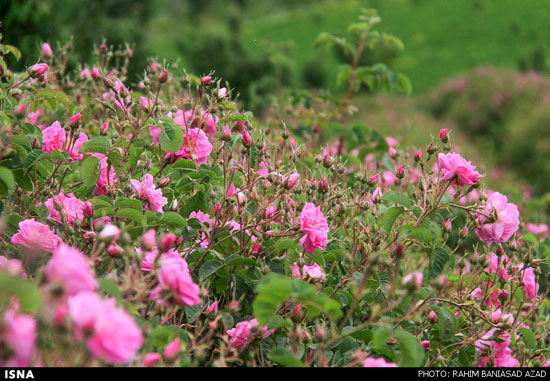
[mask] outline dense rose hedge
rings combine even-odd
[[[549,326],[547,224],[525,224],[519,206],[499,192],[483,188],[483,174],[451,146],[452,131],[441,130],[439,138],[420,149],[406,146],[363,125],[346,121],[353,108],[349,95],[342,101],[323,94],[295,94],[289,103],[274,104],[260,119],[240,109],[228,84],[212,76],[195,77],[174,66],[150,63],[142,82],[133,87],[124,82],[131,51],[99,46],[96,65],[69,71],[64,63],[67,52],[43,46],[41,62],[21,73],[11,72],[2,59],[1,90],[0,205],[2,211],[0,361],[5,366],[45,365],[250,366],[548,366]],[[16,48],[3,44],[2,53],[18,55]]]

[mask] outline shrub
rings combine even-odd
[[[149,65],[142,82],[132,89],[124,82],[124,63],[108,61],[109,48],[99,53],[97,63],[87,72],[66,71],[57,55],[25,72],[14,72],[3,66],[1,99],[0,198],[2,235],[0,264],[1,342],[0,360],[3,366],[62,365],[297,366],[512,366],[543,365],[548,349],[548,242],[544,227],[521,232],[519,208],[502,194],[481,188],[482,179],[474,164],[452,152],[451,134],[445,130],[425,149],[400,146],[396,139],[383,136],[360,123],[348,124],[345,117],[354,107],[324,94],[296,93],[288,107],[275,107],[261,120],[238,108],[232,93],[218,78],[193,76],[172,66]],[[15,47],[2,45],[2,53],[18,55]]]
[[[546,140],[548,135],[547,122],[544,109],[547,105],[550,98],[550,78],[535,72],[520,73],[512,71],[499,71],[491,67],[480,67],[472,73],[456,77],[444,82],[429,95],[428,106],[435,117],[452,119],[460,129],[466,133],[475,136],[475,140],[487,140],[497,161],[508,165],[515,169],[520,176],[532,182],[535,190],[538,194],[547,191],[546,186],[550,180],[547,174],[545,162],[548,156],[547,150],[543,144],[533,144],[534,141],[542,142]]]

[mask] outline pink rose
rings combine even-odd
[[[73,296],[70,296],[67,301],[68,307],[68,313],[75,325],[77,330],[77,337],[81,338],[84,332],[92,332],[95,324],[96,318],[103,306],[104,301],[96,292],[90,291],[82,291]]]
[[[84,203],[71,193],[67,194],[61,193],[47,200],[45,204],[50,213],[47,218],[58,223],[62,223],[60,212],[56,208],[56,204],[60,205],[63,213],[69,225],[73,226],[76,221],[82,222],[84,218]]]
[[[125,310],[116,306],[114,299],[104,299],[101,304],[101,307],[97,310],[93,327],[93,334],[87,341],[88,348],[93,356],[112,364],[124,364],[129,362],[136,354],[143,344],[143,337],[140,328]]]
[[[38,248],[47,252],[51,252],[62,243],[61,238],[56,235],[47,225],[37,222],[33,218],[24,220],[19,223],[19,229],[18,233],[14,234],[11,239],[11,243],[18,244],[31,248]]]
[[[507,242],[511,237],[519,228],[519,212],[516,205],[507,202],[507,197],[497,192],[493,192],[488,198],[482,211],[485,215],[478,214],[478,220],[481,225],[481,229],[476,229],[476,233],[481,241],[485,242],[489,245],[495,242]],[[494,220],[491,217],[490,221],[486,216],[497,216]]]
[[[324,279],[324,274],[320,266],[316,263],[311,266],[308,266],[304,265],[302,269],[305,278],[318,279]]]
[[[158,256],[159,252],[159,251],[158,247],[152,247],[150,251],[146,251],[144,257],[142,261],[141,266],[142,271],[149,272],[152,270],[155,263],[156,257]],[[143,252],[142,248],[137,248],[136,251],[140,254],[144,253]]]
[[[256,333],[251,333],[252,328],[256,328],[259,324],[255,318],[250,320],[237,323],[235,327],[227,331],[227,334],[231,337],[230,344],[239,350],[243,349],[255,340],[258,333],[261,337],[265,338],[269,337],[275,330],[268,330],[267,326],[258,329]]]
[[[159,300],[161,290],[165,290],[170,291],[175,303],[191,306],[198,304],[200,300],[199,292],[200,290],[199,286],[194,283],[191,277],[186,261],[178,255],[163,254],[160,260],[161,264],[158,277],[160,285],[157,289],[152,292],[152,297]]]
[[[447,154],[439,153],[438,158],[444,180],[452,180],[454,185],[462,186],[467,185],[472,185],[478,182],[482,175],[476,171],[476,167],[472,165],[470,161],[466,161],[463,157],[456,153],[451,153]]]
[[[45,271],[47,277],[49,281],[58,281],[62,284],[65,291],[68,295],[74,295],[82,291],[94,291],[97,287],[97,282],[89,267],[88,261],[85,255],[76,248],[63,244],[54,250],[52,257],[46,266]]]
[[[162,357],[159,353],[153,352],[145,355],[144,362],[144,366],[147,367],[151,367],[155,365]]]
[[[100,159],[100,176],[97,182],[93,193],[97,196],[106,195],[110,186],[111,186],[117,182],[117,176],[114,168],[110,165],[110,170],[107,174],[107,169],[109,166],[107,162],[107,158],[105,155],[97,153],[91,154]]]
[[[79,137],[78,138],[75,142],[70,152],[69,153],[70,157],[70,161],[74,161],[83,159],[83,154],[78,153],[82,147],[83,143],[87,142],[89,140],[88,136],[84,133],[80,133]]]
[[[188,130],[186,135],[184,135],[184,141],[180,149],[175,153],[182,158],[192,160],[198,165],[205,164],[212,151],[212,146],[203,130],[196,128]]]
[[[62,150],[66,139],[66,134],[64,129],[63,129],[58,121],[55,121],[52,125],[46,128],[42,132],[42,144],[43,142],[42,150],[46,152],[50,153],[55,150]]]
[[[392,362],[386,362],[384,358],[380,357],[381,358],[374,358],[368,357],[364,360],[363,365],[365,367],[397,367],[397,364]]]
[[[4,315],[2,331],[0,329],[0,342],[5,343],[11,350],[11,357],[0,363],[3,367],[29,367],[35,349],[37,335],[36,330],[36,321],[31,315],[17,315],[11,310],[7,310]]]
[[[21,261],[17,259],[8,259],[7,257],[0,255],[0,270],[1,270],[5,271],[12,275],[17,276],[21,275],[22,279],[27,277],[23,270],[23,266]]]
[[[529,267],[524,270],[523,281],[525,296],[527,299],[534,300],[536,299],[539,288],[538,282],[537,284],[534,269],[531,267]]]
[[[324,249],[328,243],[328,238],[329,227],[327,221],[324,217],[320,207],[316,207],[313,203],[306,203],[299,217],[302,232],[305,233],[304,237],[299,241],[300,245],[303,245],[306,252],[313,254],[316,248]]]
[[[418,290],[422,285],[423,277],[423,273],[419,271],[415,271],[417,272],[412,272],[404,276],[402,280],[402,284],[404,285],[413,284]]]

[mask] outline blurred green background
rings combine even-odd
[[[550,1],[546,0],[241,0],[95,0],[4,0],[0,6],[4,42],[18,46],[23,51],[23,60],[11,64],[22,68],[39,60],[41,42],[48,41],[54,48],[71,40],[75,55],[70,64],[78,71],[77,62],[93,64],[92,48],[104,39],[113,46],[129,43],[135,52],[129,75],[129,84],[136,84],[150,60],[176,62],[196,75],[214,71],[240,93],[239,98],[252,110],[261,110],[271,97],[280,97],[284,90],[307,88],[326,88],[336,93],[344,91],[336,85],[337,67],[347,59],[329,48],[315,48],[314,43],[318,33],[327,32],[344,35],[349,24],[355,22],[361,8],[377,8],[382,19],[377,29],[397,36],[403,41],[404,49],[398,50],[391,46],[365,51],[364,62],[382,61],[409,77],[413,86],[413,95],[408,97],[360,95],[356,101],[360,110],[358,117],[386,135],[391,134],[405,142],[424,144],[443,126],[452,127],[455,140],[467,155],[487,171],[491,185],[520,189],[519,184],[535,194],[547,193],[550,182]]]

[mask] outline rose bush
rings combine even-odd
[[[440,139],[420,148],[406,147],[362,124],[348,122],[355,81],[354,67],[350,67],[350,92],[343,101],[320,94],[293,95],[288,105],[275,105],[259,119],[241,109],[228,85],[213,77],[197,77],[175,67],[153,63],[137,86],[125,83],[128,54],[102,45],[96,66],[71,72],[63,63],[64,52],[47,50],[42,63],[26,72],[11,72],[2,59],[0,167],[1,246],[0,277],[1,290],[0,361],[4,366],[62,365],[233,366],[530,366],[547,364],[549,337],[548,277],[550,249],[544,229],[528,227],[521,208],[499,193],[483,188],[483,178],[474,164],[453,151],[451,131],[441,131]],[[366,28],[356,26],[355,33],[369,33],[377,19],[367,13]],[[4,44],[1,52],[17,54],[16,48]]]

